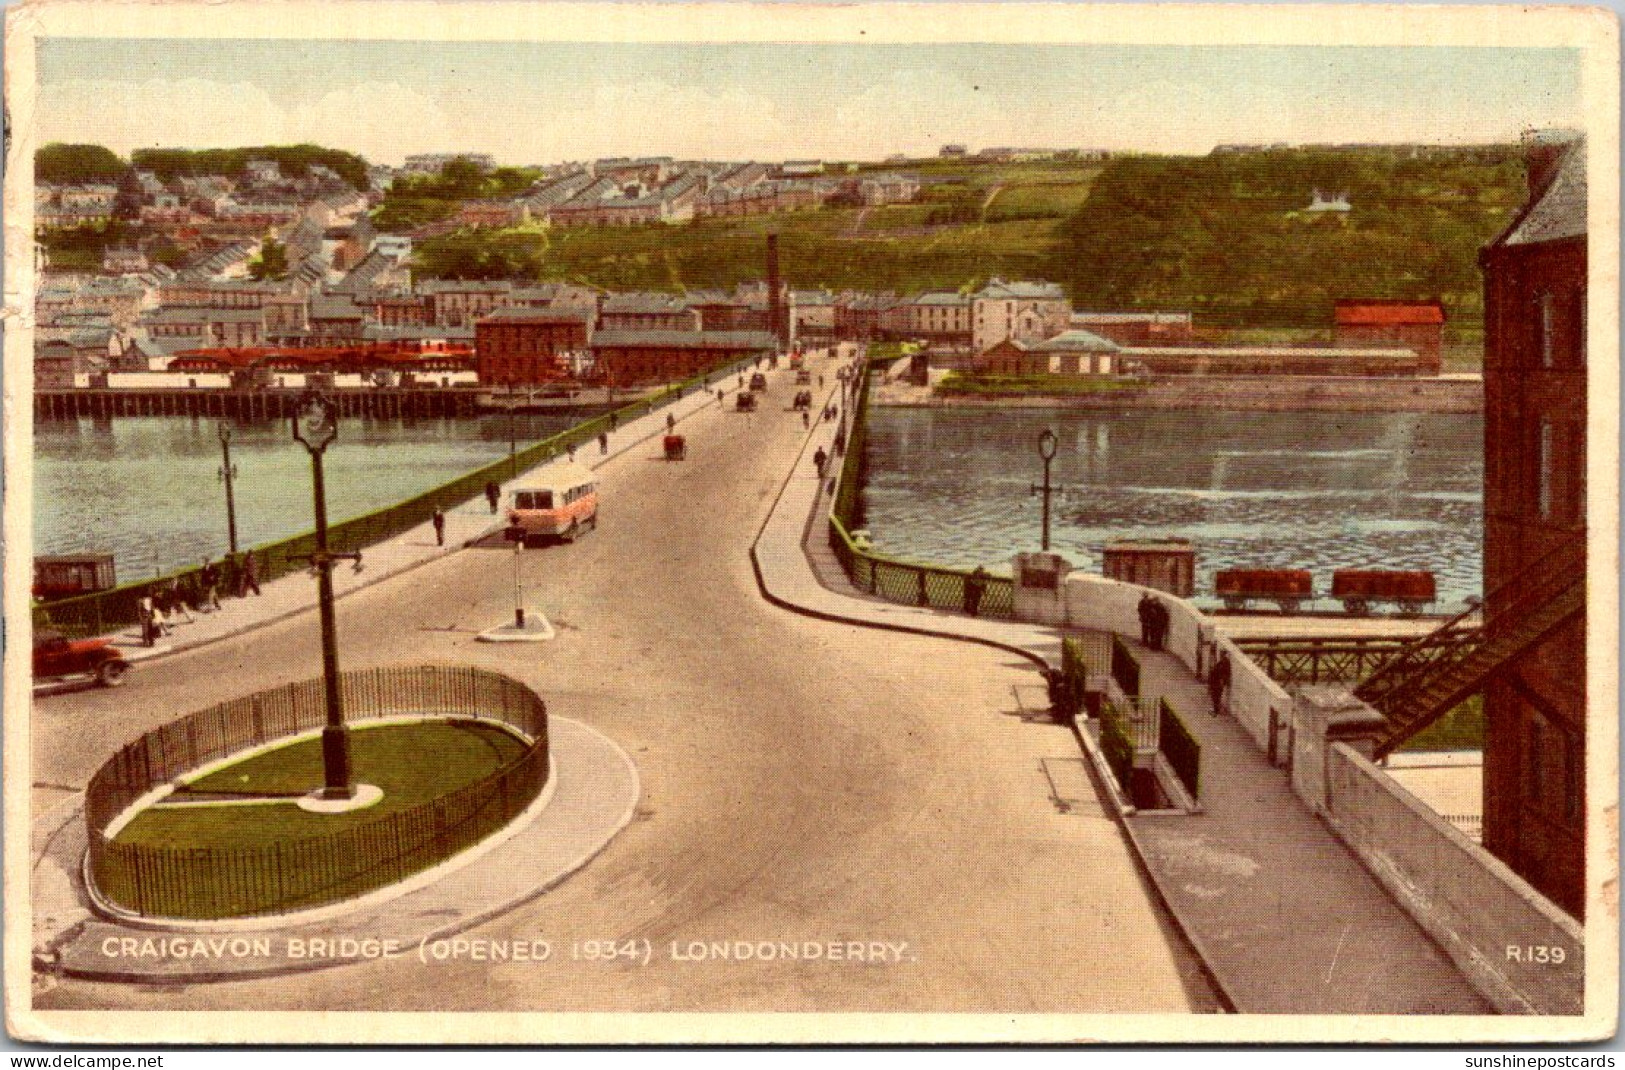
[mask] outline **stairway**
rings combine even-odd
[[[1383,757],[1477,692],[1506,666],[1585,611],[1584,539],[1560,546],[1485,599],[1489,614],[1481,631],[1468,626],[1467,619],[1479,610],[1475,606],[1411,645],[1357,687],[1354,694],[1385,715],[1391,728],[1375,749],[1375,757]]]

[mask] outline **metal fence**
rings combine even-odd
[[[1125,695],[1138,697],[1140,690],[1140,665],[1138,659],[1121,636],[1113,634],[1110,667],[1112,675]]]
[[[1159,701],[1157,718],[1159,742],[1158,746],[1193,799],[1199,797],[1200,767],[1201,748],[1182,719],[1165,698]]]
[[[850,534],[862,520],[861,492],[868,379],[865,374],[852,410],[853,421],[828,523],[829,545],[851,583],[859,590],[895,603],[955,611],[975,616],[1009,619],[1014,615],[1014,580],[934,565],[910,562],[874,554],[857,546]]]
[[[340,676],[347,722],[411,715],[482,720],[509,725],[530,741],[523,753],[492,773],[449,794],[326,835],[229,847],[181,848],[115,841],[106,834],[110,824],[146,793],[208,763],[325,725],[326,711],[322,679],[306,680],[220,703],[160,727],[124,746],[93,775],[85,796],[91,879],[104,898],[140,915],[202,919],[285,913],[345,898],[397,881],[471,846],[509,822],[539,796],[549,776],[547,717],[545,702],[524,684],[488,670],[455,666],[403,666],[353,671]]]
[[[665,388],[652,395],[610,413],[601,414],[517,452],[512,460],[506,457],[398,503],[329,526],[329,544],[332,549],[354,551],[380,543],[428,522],[437,509],[448,510],[480,495],[489,482],[503,483],[515,472],[522,472],[589,444],[624,421],[637,418],[689,394],[703,383],[738,372],[752,362],[746,359]],[[148,580],[134,581],[109,590],[33,606],[33,622],[35,629],[49,628],[75,636],[99,634],[138,622],[140,599],[176,581],[183,591],[201,597],[201,567],[192,567]],[[309,567],[300,557],[309,555],[315,548],[314,530],[252,548],[258,563],[258,579],[263,582]],[[228,565],[222,578],[224,592],[236,588],[236,568]]]

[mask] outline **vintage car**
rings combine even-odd
[[[69,639],[56,631],[40,631],[35,634],[32,658],[33,676],[36,681],[57,679],[74,676],[90,676],[103,686],[114,687],[123,683],[130,669],[130,663],[103,638]]]
[[[750,393],[742,392],[737,395],[736,404],[737,411],[746,412],[753,411],[756,406],[756,399],[754,395]]]
[[[765,391],[767,388],[767,379],[764,373],[757,372],[751,377],[749,386],[752,391]]]

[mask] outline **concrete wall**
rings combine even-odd
[[[1326,751],[1324,818],[1371,872],[1445,950],[1481,992],[1505,1013],[1580,1014],[1583,1010],[1584,974],[1583,929],[1504,865],[1441,818],[1347,743],[1332,743]]]

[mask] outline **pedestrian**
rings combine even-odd
[[[801,414],[804,430],[810,428],[810,420],[808,412],[806,409],[802,409]]]
[[[156,609],[153,599],[150,594],[145,594],[138,600],[138,613],[143,646],[150,647],[155,645],[158,632],[157,626]]]
[[[201,608],[207,613],[221,608],[219,597],[220,571],[210,559],[205,559],[199,574],[203,595]]]
[[[195,619],[192,614],[190,606],[184,594],[181,589],[179,577],[172,577],[168,582],[164,590],[164,599],[166,612],[171,616],[178,614],[185,614],[186,623],[194,623]]]
[[[618,423],[618,412],[611,412],[609,415],[609,427],[611,431],[617,429]]]
[[[576,447],[572,442],[566,449],[568,460],[574,463],[575,457],[575,453]]]
[[[969,615],[977,617],[989,574],[983,567],[979,566],[965,579],[963,600],[964,610]]]
[[[246,597],[250,588],[256,596],[262,595],[258,579],[258,563],[253,551],[248,549],[243,556],[238,597]]]
[[[716,398],[718,406],[722,407],[724,404],[725,391],[721,388],[716,391]]]
[[[1232,668],[1228,652],[1224,652],[1210,671],[1207,683],[1211,701],[1213,716],[1220,716],[1224,711],[1224,700],[1231,684]]]
[[[1142,594],[1137,606],[1137,613],[1140,626],[1140,640],[1143,646],[1152,647],[1152,623],[1155,612],[1153,597],[1147,592]]]
[[[444,546],[444,537],[446,521],[445,515],[442,509],[437,506],[432,515],[432,523],[435,534],[437,546]]]
[[[497,514],[501,494],[500,485],[492,479],[485,484],[484,492],[491,514]]]
[[[833,439],[833,453],[836,457],[844,455],[845,441],[844,431],[838,428]]]
[[[673,432],[675,427],[675,418],[673,414],[667,413],[665,420],[667,433],[669,434]]]
[[[824,377],[821,373],[817,378],[818,387],[822,388],[824,385]]]
[[[742,390],[744,387],[744,377],[741,373],[738,377],[738,388]]]
[[[607,455],[608,449],[608,434],[604,432],[600,432],[598,436],[598,442],[600,449],[602,455]]]
[[[813,458],[816,471],[821,478],[827,461],[827,455],[821,446],[816,451]]]

